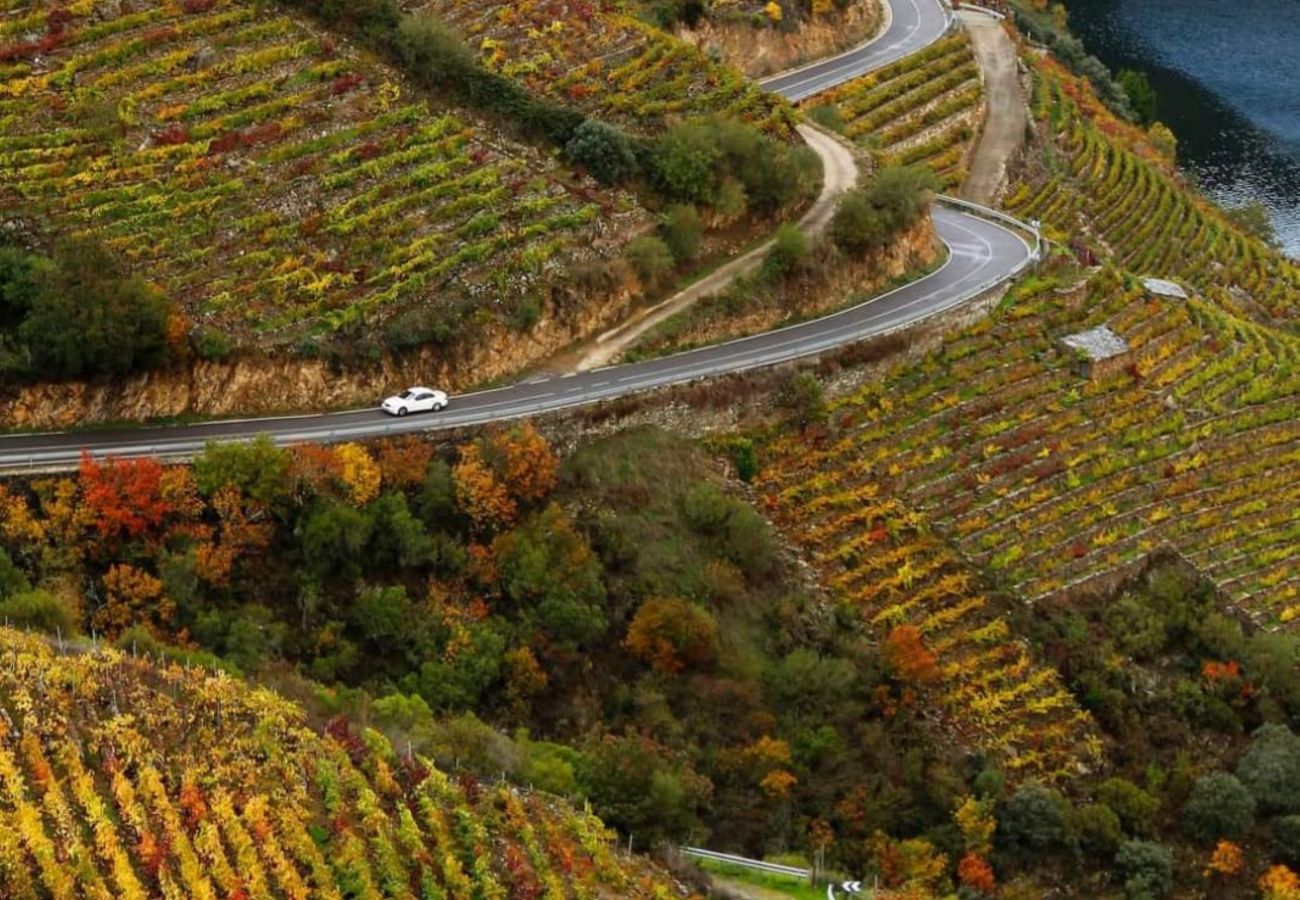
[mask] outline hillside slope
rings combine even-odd
[[[844,135],[862,146],[877,150],[884,165],[923,164],[934,170],[945,190],[958,186],[965,177],[969,147],[984,115],[980,72],[967,33],[960,31],[907,58],[804,101],[804,108],[832,106],[842,121]]]
[[[176,666],[160,669],[115,651],[59,653],[44,639],[3,628],[0,632],[0,892],[5,897],[107,898],[442,897],[663,897],[680,895],[655,871],[617,856],[600,821],[537,795],[446,775],[422,760],[399,757],[375,731],[357,735],[338,719],[321,734],[308,727],[301,709],[268,691],[238,681]]]
[[[471,47],[478,48],[486,67],[520,81],[531,90],[643,133],[653,133],[673,117],[684,118],[716,113],[751,121],[773,136],[793,139],[795,119],[790,106],[730,67],[713,61],[702,51],[624,12],[620,3],[604,0],[575,4],[552,0],[405,0],[407,10],[430,12],[452,25]]]
[[[1049,235],[1067,244],[1084,247],[1137,274],[1180,278],[1211,297],[1229,311],[1267,323],[1295,329],[1300,321],[1300,269],[1291,261],[1235,225],[1225,214],[1190,187],[1141,131],[1114,118],[1098,100],[1088,83],[1070,74],[1049,56],[1036,59],[1031,117],[1039,136],[1005,202],[1009,211],[1020,217],[1041,219],[1049,228]]]
[[[212,326],[244,342],[282,345],[364,323],[371,326],[416,308],[454,333],[471,306],[478,316],[509,320],[557,267],[619,251],[624,233],[645,220],[635,200],[573,176],[556,161],[409,87],[395,71],[304,22],[244,0],[141,0],[113,11],[103,4],[64,2],[33,7],[10,2],[0,8],[0,192],[4,209],[0,224],[45,237],[93,235],[179,302],[190,326]]]

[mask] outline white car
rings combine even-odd
[[[448,395],[443,391],[416,386],[407,389],[382,401],[381,408],[387,413],[400,417],[412,413],[444,410],[448,403]]]

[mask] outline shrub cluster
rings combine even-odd
[[[862,254],[885,246],[900,232],[914,223],[925,213],[931,192],[937,188],[937,181],[929,169],[916,167],[891,167],[880,170],[873,182],[843,195],[830,226],[830,233],[836,244],[847,253]]]
[[[100,244],[86,239],[68,239],[57,246],[52,256],[33,254],[14,248],[0,247],[0,378],[73,378],[126,374],[161,364],[167,357],[167,328],[172,306],[162,294],[138,275],[128,275],[114,256]]]

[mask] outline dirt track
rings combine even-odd
[[[574,369],[583,371],[609,364],[651,328],[706,296],[717,294],[738,277],[756,271],[774,241],[769,240],[746,254],[729,262],[677,294],[637,314],[616,328],[601,335],[583,349]],[[824,231],[833,215],[839,196],[857,183],[858,171],[852,152],[839,139],[808,125],[801,125],[798,130],[805,141],[821,158],[823,165],[823,184],[819,197],[799,221],[799,226],[811,239]]]
[[[1020,84],[1016,49],[999,21],[983,14],[968,10],[957,13],[971,37],[976,57],[983,73],[987,108],[986,122],[970,168],[970,172],[961,192],[962,198],[990,206],[1003,184],[1007,163],[1023,144],[1026,125],[1026,104]]]

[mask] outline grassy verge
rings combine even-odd
[[[804,880],[796,877],[758,871],[735,865],[707,860],[695,860],[698,866],[705,871],[721,879],[738,885],[757,888],[756,894],[763,896],[796,898],[796,900],[824,900],[826,893],[824,886],[811,886]]]

